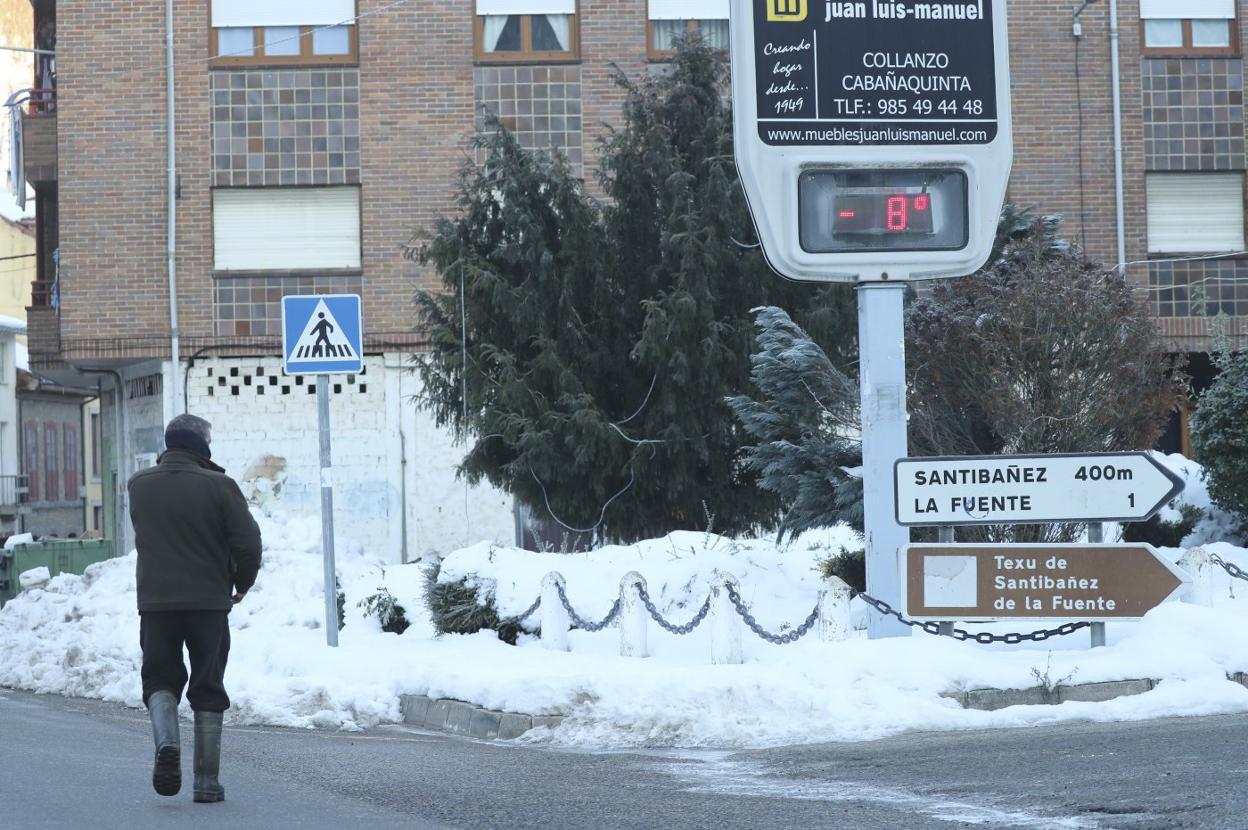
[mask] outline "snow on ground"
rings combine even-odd
[[[641,660],[618,657],[618,631],[570,633],[571,653],[551,653],[530,635],[513,648],[491,633],[437,637],[423,606],[425,565],[388,566],[342,539],[338,547],[339,582],[346,595],[346,624],[337,650],[325,646],[319,518],[284,514],[279,498],[266,498],[255,511],[266,542],[265,563],[256,587],[232,614],[233,646],[226,680],[233,699],[230,721],[284,726],[353,729],[399,720],[400,693],[456,698],[499,710],[566,714],[562,727],[532,732],[525,740],[587,746],[752,746],[877,738],[903,731],[1019,726],[1065,720],[1121,720],[1248,711],[1248,689],[1226,680],[1226,672],[1248,671],[1248,585],[1217,572],[1215,608],[1173,604],[1156,609],[1140,623],[1110,623],[1107,648],[1090,650],[1087,631],[1042,644],[983,646],[920,634],[906,638],[821,643],[812,635],[791,646],[772,646],[746,632],[744,665],[710,665],[709,625],[679,638],[649,626],[651,657]],[[600,618],[609,608],[623,574],[634,569],[646,576],[652,596],[667,618],[683,623],[700,605],[716,570],[735,574],[758,621],[772,631],[802,621],[812,609],[818,588],[817,561],[857,542],[844,528],[808,535],[779,549],[772,540],[736,541],[696,532],[583,554],[537,554],[480,544],[452,554],[443,562],[440,580],[469,579],[507,615],[527,609],[545,572],[556,568],[565,576],[572,605],[585,617]],[[141,706],[133,554],[24,592],[0,611],[0,686],[107,699]],[[940,693],[983,687],[1014,688],[1147,677],[1163,680],[1154,692],[1104,703],[1014,707],[991,713],[963,709]],[[402,636],[385,633],[357,605],[383,586],[395,597],[413,624]],[[1248,569],[1248,550],[1223,543],[1210,546],[1223,558]],[[1183,551],[1169,548],[1163,554],[1176,560]],[[1018,623],[997,630],[1032,628]]]

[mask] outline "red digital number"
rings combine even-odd
[[[893,232],[904,231],[908,229],[908,199],[904,196],[892,196],[887,201],[886,227],[888,231]]]
[[[914,197],[914,207],[916,211],[923,212],[928,210],[930,206],[930,197],[925,194]]]

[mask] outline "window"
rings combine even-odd
[[[648,45],[649,58],[661,60],[670,57],[675,49],[678,41],[696,34],[700,36],[704,44],[713,48],[727,50],[729,46],[728,0],[649,0]]]
[[[348,187],[249,188],[217,189],[213,191],[213,212],[215,267],[216,271],[358,270],[361,266],[360,213],[360,188]]]
[[[1167,173],[1153,173],[1146,176],[1146,187],[1149,253],[1154,254],[1195,254],[1237,252],[1245,248],[1243,174]]]
[[[1141,0],[1142,43],[1146,54],[1180,55],[1198,53],[1238,53],[1238,32],[1235,0]]]
[[[476,14],[474,22],[475,52],[477,61],[521,63],[575,61],[579,56],[579,37],[576,0],[476,0]]]
[[[355,63],[358,59],[358,40],[354,20],[357,13],[356,0],[268,0],[262,3],[251,0],[213,0],[210,39],[210,53],[214,65],[227,66],[250,65],[290,65]]]
[[[26,421],[23,427],[24,436],[23,445],[25,466],[24,473],[27,477],[28,487],[28,500],[35,503],[40,500],[41,493],[40,489],[39,468],[40,446],[38,424],[33,421]]]
[[[78,429],[76,425],[66,423],[63,427],[64,461],[64,492],[66,500],[76,499],[79,495],[78,466],[78,459],[80,450],[78,446]]]
[[[59,477],[59,446],[57,425],[52,422],[44,422],[44,479],[46,490],[44,494],[45,501],[58,501],[60,484]]]

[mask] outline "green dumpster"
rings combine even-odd
[[[90,565],[110,559],[114,553],[114,543],[110,540],[101,539],[97,540],[61,540],[19,545],[7,550],[0,550],[0,606],[17,595],[21,589],[18,579],[19,575],[34,568],[47,567],[53,577],[65,573],[82,575]]]

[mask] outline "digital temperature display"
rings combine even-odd
[[[799,176],[800,243],[803,249],[813,253],[949,250],[962,250],[969,242],[969,210],[966,175],[961,169],[868,169],[808,170]]]
[[[912,234],[929,235],[933,233],[932,196],[927,193],[909,194],[890,194],[848,195],[838,198],[833,216],[833,234]]]

